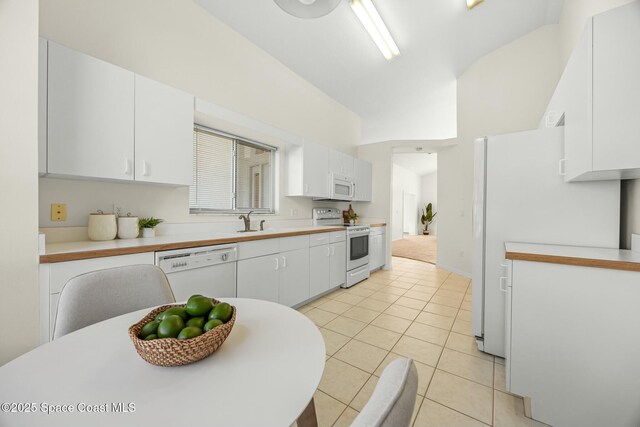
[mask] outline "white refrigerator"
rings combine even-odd
[[[480,350],[501,357],[505,356],[505,320],[506,270],[504,245],[506,241],[619,248],[620,198],[620,181],[602,181],[565,183],[562,175],[564,127],[558,127],[483,138],[475,141],[474,176],[472,294],[472,327]]]

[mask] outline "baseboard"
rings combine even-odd
[[[457,268],[451,267],[441,264],[437,263],[436,266],[437,267],[448,271],[468,278],[471,279],[473,275],[469,272],[464,271]]]

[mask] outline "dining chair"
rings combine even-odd
[[[418,378],[416,367],[412,359],[404,358],[398,358],[390,363],[383,372],[376,386],[372,395],[367,403],[351,425],[351,427],[409,427],[411,422],[416,398]]]
[[[133,265],[100,270],[80,275],[69,280],[62,289],[58,303],[53,335],[53,339],[57,339],[71,332],[107,319],[142,309],[175,302],[175,298],[166,276],[159,267],[152,265]]]

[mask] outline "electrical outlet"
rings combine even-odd
[[[51,221],[66,221],[67,217],[67,205],[65,204],[51,204]]]

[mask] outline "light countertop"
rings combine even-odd
[[[640,252],[628,250],[612,248],[601,248],[539,244],[509,242],[505,243],[506,258],[512,260],[553,263],[569,265],[635,271],[640,271]]]

